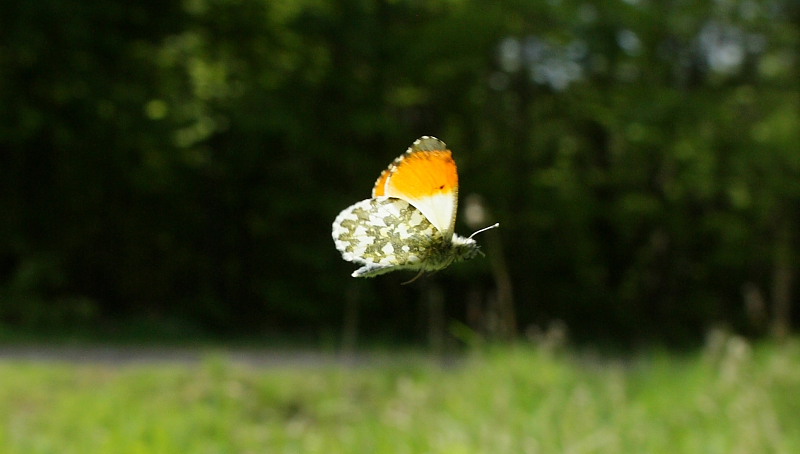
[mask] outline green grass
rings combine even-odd
[[[0,453],[117,453],[587,453],[800,453],[800,346],[796,344],[752,347],[735,337],[717,342],[698,353],[683,355],[649,352],[625,360],[571,352],[555,353],[524,346],[484,349],[468,354],[464,360],[443,367],[416,355],[382,356],[372,363],[350,368],[343,365],[258,367],[232,362],[218,355],[196,364],[102,365],[0,360]]]

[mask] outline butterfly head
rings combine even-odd
[[[454,233],[452,240],[452,253],[454,258],[453,262],[464,260],[468,260],[474,258],[479,254],[484,255],[480,250],[480,247],[473,237],[479,233],[499,227],[499,223],[494,223],[496,224],[480,229],[473,233],[468,237],[463,237]]]
[[[451,254],[452,262],[456,262],[471,259],[482,253],[480,247],[474,239],[470,237],[469,238],[454,234],[452,238]]]

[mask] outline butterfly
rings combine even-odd
[[[411,270],[420,272],[409,283],[428,271],[438,271],[456,262],[473,258],[479,253],[479,246],[472,237],[477,233],[499,226],[499,223],[480,230],[465,238],[454,233],[458,198],[458,176],[455,161],[443,141],[431,136],[424,136],[417,140],[380,175],[373,188],[371,198],[357,202],[339,213],[332,224],[332,237],[344,260],[364,265],[352,273],[352,277],[371,277],[397,270]]]

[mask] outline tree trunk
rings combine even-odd
[[[777,229],[774,255],[773,272],[772,307],[773,305],[772,336],[779,341],[785,341],[789,336],[791,329],[791,306],[793,275],[792,238],[792,230],[790,221],[783,219]]]

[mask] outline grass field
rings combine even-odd
[[[417,355],[382,355],[353,367],[328,363],[261,367],[233,361],[218,353],[198,362],[141,364],[79,363],[15,360],[0,360],[0,453],[116,453],[620,453],[800,453],[800,344],[752,346],[737,338],[720,338],[702,351],[684,355],[650,352],[623,359],[571,352],[552,352],[526,346],[480,349],[444,366]]]

